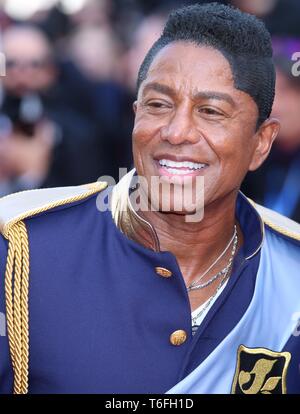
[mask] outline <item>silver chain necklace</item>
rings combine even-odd
[[[230,266],[227,271],[224,275],[219,284],[215,292],[214,293],[208,300],[204,307],[193,317],[192,318],[192,326],[196,326],[198,318],[200,317],[209,306],[214,298],[227,280],[229,276]],[[193,336],[195,332],[196,331],[193,331]]]
[[[204,288],[208,286],[221,276],[227,274],[229,269],[230,269],[232,263],[236,252],[238,241],[237,228],[235,224],[234,229],[234,233],[231,239],[228,244],[224,250],[221,254],[200,277],[195,280],[188,286],[187,287],[187,291],[189,292],[190,291]],[[230,258],[227,265],[219,272],[210,278],[209,280],[202,284],[198,284],[207,274],[220,260],[225,254],[228,250],[233,241],[233,245]]]

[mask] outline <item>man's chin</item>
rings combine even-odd
[[[157,210],[160,211],[158,212],[165,215],[169,215],[172,219],[177,218],[181,221],[185,221],[187,223],[193,223],[202,221],[202,220],[204,216],[204,209],[202,208],[194,208],[189,210],[183,211],[176,211],[176,208],[168,210],[161,208]]]

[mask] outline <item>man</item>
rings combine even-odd
[[[130,172],[111,191],[103,182],[81,187],[35,191],[1,199],[2,234],[2,272],[5,276],[6,306],[1,295],[1,310],[6,313],[8,338],[1,338],[0,378],[2,392],[35,393],[300,393],[298,364],[300,356],[297,320],[300,308],[298,268],[300,229],[297,224],[268,210],[253,205],[238,190],[247,171],[257,169],[266,158],[279,129],[278,121],[270,119],[275,81],[270,38],[263,25],[254,17],[228,7],[212,4],[180,9],[171,14],[160,38],[148,53],[139,71],[133,142],[135,171]],[[180,190],[189,194],[180,201]],[[158,188],[152,185],[156,178],[159,182]],[[110,209],[103,208],[109,200]],[[204,216],[203,211],[203,181],[204,185]]]
[[[65,65],[56,62],[52,48],[46,37],[39,29],[32,26],[13,25],[4,32],[3,39],[3,50],[6,57],[7,74],[3,79],[3,88],[4,96],[0,106],[0,192],[1,196],[17,191],[40,187],[47,187],[63,185],[81,184],[97,178],[97,166],[99,159],[95,150],[98,146],[95,128],[87,117],[80,113],[75,103],[74,82],[72,94],[67,89],[72,74],[70,70],[67,74]],[[85,95],[81,96],[81,101],[85,101]],[[77,164],[81,164],[82,168],[78,169]],[[68,79],[66,83],[64,76]]]

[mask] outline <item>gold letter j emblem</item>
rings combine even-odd
[[[236,370],[232,389],[232,393],[241,394],[282,394],[286,393],[286,374],[289,362],[291,357],[290,353],[286,352],[277,353],[263,348],[259,348],[251,349],[241,345],[238,351],[238,357]]]

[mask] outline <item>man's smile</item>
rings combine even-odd
[[[155,158],[155,162],[158,169],[159,176],[171,177],[176,176],[187,177],[191,177],[201,175],[202,171],[208,167],[208,163],[203,163],[197,162],[189,158],[180,157],[169,155],[164,155]]]

